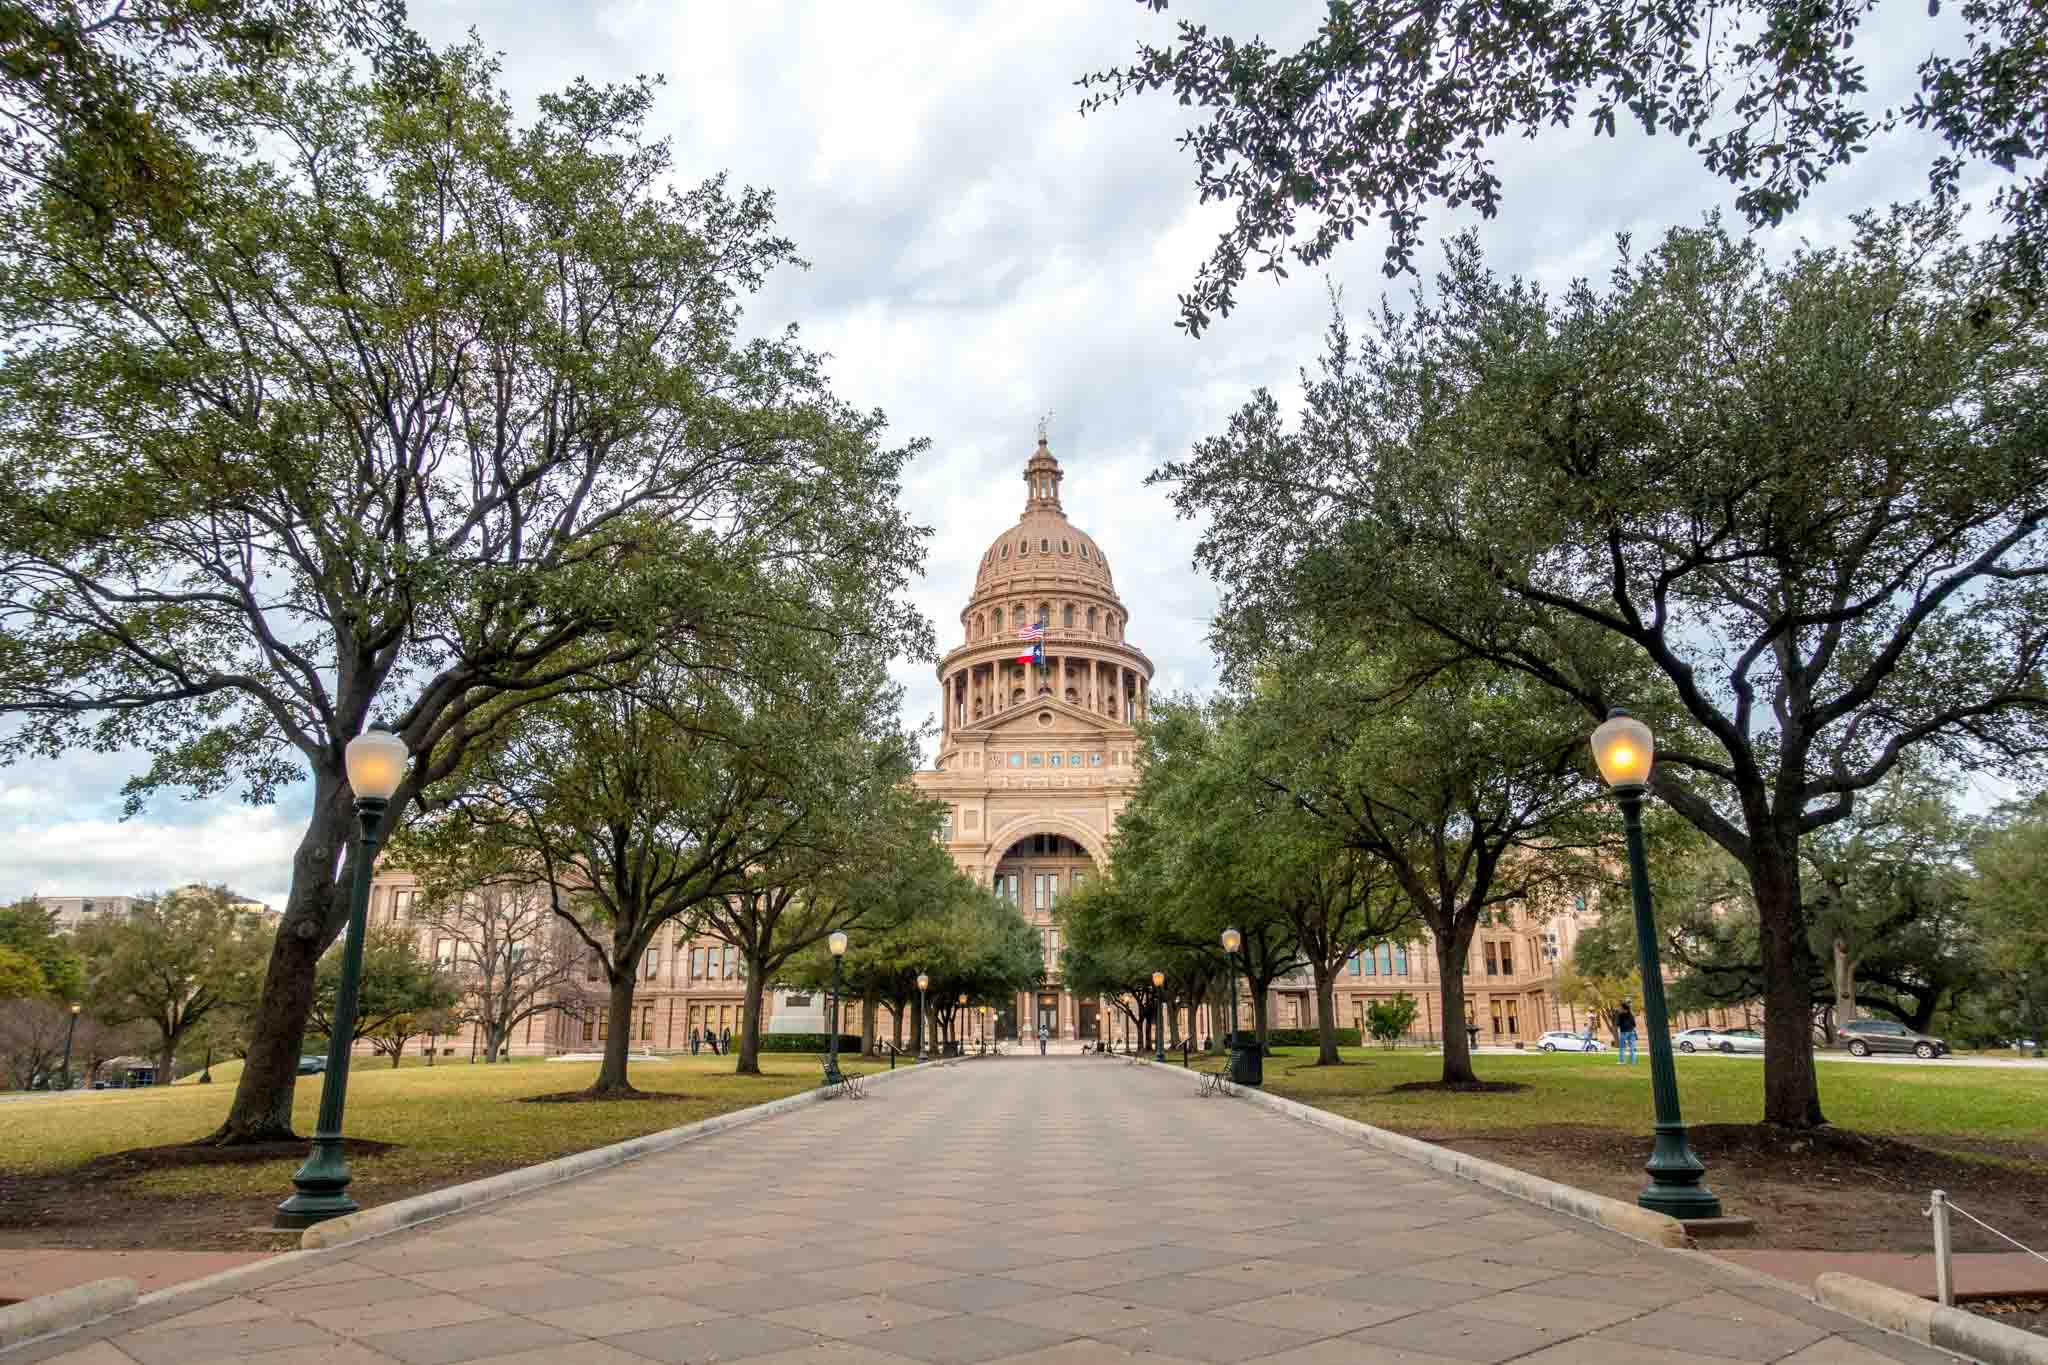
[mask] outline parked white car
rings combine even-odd
[[[1589,1041],[1582,1033],[1559,1030],[1543,1033],[1536,1042],[1539,1049],[1545,1052],[1599,1052],[1604,1048],[1598,1037]]]
[[[1683,1030],[1674,1036],[1674,1042],[1680,1052],[1690,1053],[1711,1047],[1710,1037],[1715,1033],[1715,1029],[1704,1027],[1694,1027]]]
[[[1701,1046],[1705,1049],[1727,1054],[1740,1053],[1762,1053],[1765,1049],[1764,1038],[1758,1030],[1746,1028],[1713,1030]]]

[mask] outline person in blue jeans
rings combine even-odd
[[[1637,1058],[1637,1045],[1636,1022],[1628,1003],[1624,1001],[1614,1013],[1613,1022],[1617,1037],[1618,1064],[1632,1064]]]

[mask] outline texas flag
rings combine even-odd
[[[1041,621],[1018,628],[1018,640],[1030,642],[1030,647],[1026,649],[1020,647],[1020,652],[1016,660],[1020,664],[1043,664],[1043,643],[1045,627]]]

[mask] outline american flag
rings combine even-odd
[[[1043,639],[1045,627],[1041,620],[1019,628],[1017,634],[1017,639],[1037,641]]]

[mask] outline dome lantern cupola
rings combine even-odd
[[[1064,474],[1049,449],[1045,436],[1041,433],[1036,450],[1027,462],[1024,472],[1027,489],[1026,513],[1037,511],[1063,512],[1059,497],[1059,486]]]

